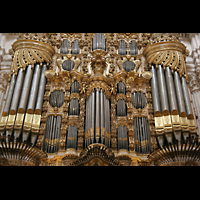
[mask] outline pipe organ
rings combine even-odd
[[[123,33],[62,33],[28,34],[19,34],[18,40],[12,46],[11,53],[13,57],[13,61],[9,78],[10,83],[0,124],[0,150],[13,153],[5,148],[18,145],[23,152],[23,145],[29,146],[41,156],[35,157],[35,163],[43,165],[64,165],[68,163],[72,165],[117,165],[143,163],[149,164],[156,159],[156,151],[163,148],[169,148],[175,144],[180,146],[191,138],[198,139],[195,115],[188,85],[188,77],[184,58],[189,54],[185,47],[173,34]]]

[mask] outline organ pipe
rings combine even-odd
[[[33,112],[34,114],[35,108],[36,100],[38,92],[39,82],[40,78],[41,70],[40,64],[35,64],[35,67],[33,77],[31,88],[30,92],[29,99],[27,107],[27,110],[24,123],[23,132],[23,137],[22,139],[23,141],[28,139],[30,133],[33,116]]]
[[[32,83],[30,92],[29,99],[27,107],[27,113],[33,114],[33,113],[35,109],[35,105],[38,91],[40,76],[41,72],[41,68],[39,64],[37,64],[35,65],[35,69],[34,71]]]
[[[176,92],[176,96],[178,104],[179,112],[180,116],[182,117],[186,117],[185,103],[184,100],[182,88],[180,80],[179,74],[176,70],[174,73],[174,80]]]
[[[21,92],[23,83],[24,77],[25,72],[24,72],[23,68],[20,68],[18,72],[17,78],[14,91],[12,100],[10,109],[10,113],[8,114],[16,114],[17,109],[19,101],[20,95],[21,97]]]
[[[121,93],[126,94],[126,89],[124,84],[121,80],[117,85],[117,93]]]
[[[160,97],[158,89],[158,83],[156,70],[154,65],[152,65],[151,68],[151,70],[150,70],[152,74],[151,84],[152,94],[153,107],[154,111],[154,117],[161,115],[160,101]]]
[[[47,66],[45,62],[42,67],[42,71],[41,72],[39,85],[37,98],[36,103],[35,110],[35,114],[38,113],[36,114],[41,114],[42,107],[43,103],[44,94],[46,82],[46,78],[44,74],[47,69]]]
[[[100,143],[101,143],[105,142],[103,141],[104,137],[105,125],[105,120],[104,122],[105,116],[105,112],[104,114],[105,110],[104,99],[104,94],[102,89],[101,88],[100,97]]]
[[[163,67],[160,65],[158,65],[158,68],[157,73],[159,90],[160,98],[162,112],[165,116],[165,114],[169,114],[169,109],[168,100],[167,91],[166,84],[165,80]]]
[[[119,99],[117,103],[117,116],[126,116],[126,107],[125,100],[123,99]]]
[[[69,115],[79,115],[79,103],[77,98],[73,98],[72,100],[71,98],[69,109]]]
[[[58,90],[56,91],[55,91],[51,93],[49,101],[51,106],[54,107],[58,107],[58,108],[62,106],[64,102],[64,92]]]
[[[60,48],[60,53],[63,54],[68,54],[69,52],[68,47],[69,49],[69,44],[68,40],[63,40],[63,41]]]
[[[85,146],[89,146],[87,145],[97,142],[95,143],[99,143],[106,144],[109,148],[110,146],[110,137],[109,139],[110,133],[110,107],[109,100],[106,96],[102,88],[94,88],[94,92],[92,89],[90,95],[86,101],[86,107],[85,128]]]
[[[193,114],[190,100],[189,95],[188,89],[185,77],[182,76],[181,80],[182,78],[182,85],[184,100],[185,100],[186,110],[187,115],[189,118],[193,118]]]
[[[12,75],[12,77],[10,83],[9,89],[6,101],[3,112],[4,115],[4,113],[8,115],[10,108],[11,101],[13,96],[14,86],[15,88],[16,76],[14,72]]]
[[[141,108],[142,109],[146,106],[147,102],[147,99],[144,93],[137,91],[138,92],[134,92],[132,95],[132,102],[133,106],[137,109]]]
[[[90,137],[89,138],[89,133],[88,130],[89,132],[88,126],[89,128],[88,123],[88,119],[89,115],[88,117],[89,113],[88,111],[89,109],[89,108],[88,104],[89,106],[88,101],[90,100],[86,99],[86,108],[85,123],[85,146],[88,146],[89,145],[89,141]]]
[[[47,69],[47,64],[45,63],[43,63],[41,71],[39,84],[37,97],[36,102],[35,109],[32,122],[31,129],[31,143],[34,144],[35,144],[36,139],[39,131],[41,116],[43,101],[45,89],[46,82],[46,78],[44,74]]]
[[[13,95],[11,104],[10,108],[9,115],[6,127],[6,137],[8,140],[8,136],[12,134],[12,131],[13,129],[16,116],[17,109],[20,97],[23,84],[24,76],[25,72],[24,72],[23,68],[20,68],[18,72],[18,74]]]
[[[95,91],[92,91],[91,104],[91,120],[92,124],[91,125],[91,131],[92,143],[94,143],[94,137],[96,140],[95,129]]]
[[[126,50],[127,46],[125,42],[126,41],[120,40],[118,51],[118,54],[121,55],[126,55],[127,51]]]
[[[32,80],[33,70],[31,65],[28,65],[27,69],[26,70],[26,74],[24,80],[21,96],[19,104],[18,112],[23,113],[24,113],[27,105],[28,97],[31,85]]]
[[[93,38],[93,50],[100,49],[101,49],[106,51],[106,45],[105,36],[101,33],[96,33]]]
[[[130,55],[137,55],[138,54],[138,50],[137,45],[135,41],[131,41],[130,45],[129,43]]]
[[[0,124],[0,135],[3,135],[5,130],[6,125],[8,120],[8,114],[10,110],[10,107],[12,99],[15,86],[16,78],[16,76],[13,72],[12,77],[10,83],[10,85],[6,101],[2,115],[1,121]]]
[[[31,129],[31,126],[36,125],[37,127],[37,131],[33,127],[32,135],[34,133],[38,133],[40,124],[41,111],[35,111],[38,117],[34,118],[33,114],[35,109],[36,102],[36,98],[41,99],[37,102],[40,103],[39,108],[42,109],[43,99],[46,80],[44,73],[46,69],[46,64],[43,65],[43,70],[41,74],[41,68],[42,64],[37,64],[33,65],[35,66],[29,64],[24,72],[24,68],[19,68],[17,75],[13,74],[11,78],[10,88],[8,92],[8,96],[6,105],[4,110],[9,113],[7,124],[5,122],[6,128],[6,138],[11,134],[14,127],[14,135],[15,141],[20,135],[23,131],[22,139],[23,141],[28,139],[29,134]],[[37,137],[37,135],[31,139],[33,145]],[[38,87],[43,89],[43,94],[41,94],[41,89],[38,93]],[[40,79],[40,84],[38,83]]]
[[[79,45],[78,40],[74,40],[76,41],[72,42],[72,54],[75,54],[76,55],[80,53],[80,49]]]
[[[32,80],[33,70],[31,65],[28,65],[27,67],[25,76],[23,86],[21,95],[18,108],[18,111],[14,128],[14,135],[15,139],[19,138],[20,134],[21,134],[21,130],[23,123],[25,113],[28,100],[29,93],[31,85]]]
[[[138,153],[146,154],[151,152],[151,147],[150,132],[149,123],[146,117],[140,117],[142,118],[136,117],[134,119],[134,128],[135,132],[134,136],[135,140],[135,151]]]
[[[71,89],[71,93],[81,93],[79,92],[80,86],[79,84],[78,81],[74,81],[72,84]]]
[[[75,123],[73,127],[70,123],[67,135],[66,146],[67,150],[68,148],[72,148],[76,149],[77,147],[77,126]]]
[[[177,103],[175,90],[173,78],[171,71],[172,70],[168,67],[166,67],[165,71],[165,75],[167,87],[168,94],[169,100],[169,102],[171,114],[176,115],[178,114],[178,108]]]
[[[127,149],[128,151],[128,141],[127,128],[128,127],[119,125],[118,130],[118,150],[123,149]]]
[[[49,116],[46,123],[46,127],[45,132],[43,146],[43,151],[49,153],[54,153],[58,151],[59,149],[59,145],[60,137],[61,137],[60,133],[62,122],[62,117],[60,116],[55,117],[52,115],[53,116]]]
[[[171,69],[167,66],[165,69],[165,74],[162,65],[158,65],[158,69],[157,70],[152,66],[151,70],[152,74],[152,78],[151,82],[153,103],[154,109],[155,124],[156,128],[157,138],[160,145],[162,147],[164,143],[164,139],[163,134],[165,133],[166,138],[168,143],[173,143],[173,134],[180,144],[181,138],[181,129],[183,132],[183,138],[189,137],[189,125],[187,124],[187,120],[193,119],[193,114],[187,86],[186,80],[184,76],[180,77],[179,73],[175,70],[173,76]],[[159,104],[161,102],[161,109],[160,111]],[[156,83],[156,78],[158,78],[158,83]],[[190,125],[192,130],[194,125]],[[161,117],[161,110],[163,115]],[[134,94],[132,98],[135,98]],[[172,124],[170,123],[172,118]],[[140,123],[139,121],[134,123]],[[171,128],[173,123],[173,129]],[[159,90],[155,89],[158,88]],[[159,98],[160,95],[160,100]],[[169,105],[168,103],[169,100]],[[171,117],[170,115],[171,112]],[[136,132],[137,133],[138,129]]]
[[[99,88],[97,88],[96,93],[96,142],[99,143],[100,135],[100,99]]]

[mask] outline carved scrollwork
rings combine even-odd
[[[11,68],[11,73],[17,73],[19,68],[23,68],[26,69],[26,66],[30,65],[34,66],[35,63],[41,63],[45,61],[48,65],[52,60],[51,59],[53,55],[55,52],[54,48],[48,44],[40,41],[30,40],[17,40],[12,46],[12,52],[14,52],[14,56]]]

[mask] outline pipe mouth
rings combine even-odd
[[[179,114],[178,110],[175,109],[171,111],[171,115],[179,115]]]
[[[190,114],[186,117],[189,119],[194,119],[194,118],[193,114]]]
[[[170,115],[170,114],[169,110],[164,110],[162,113],[163,116],[166,116]]]

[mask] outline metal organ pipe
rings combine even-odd
[[[186,106],[187,115],[189,118],[193,118],[193,114],[190,100],[189,95],[188,89],[185,77],[182,76],[182,84],[183,94]]]
[[[97,88],[96,91],[96,132],[95,130],[96,134],[96,142],[99,143],[100,135],[100,99],[99,88]]]
[[[136,117],[134,119],[134,128],[135,132],[134,136],[135,140],[135,151],[139,153],[149,153],[151,150],[151,145],[150,132],[149,123],[146,117],[140,117],[142,118]]]
[[[180,80],[179,74],[176,70],[174,73],[174,80],[176,92],[176,95],[178,103],[179,113],[181,117],[186,117],[185,103],[184,100],[182,88]]]
[[[76,149],[77,145],[76,146],[77,140],[77,126],[75,123],[73,127],[70,123],[67,136],[66,150],[68,148],[72,148]]]
[[[78,81],[74,81],[72,84],[71,89],[71,93],[79,93],[80,86],[79,85]]]
[[[108,102],[105,94],[104,92],[103,96],[104,94],[104,102],[105,116],[105,129],[104,134],[103,138],[104,136],[104,141],[102,142],[105,142],[105,145],[108,146],[107,143],[108,143],[107,140],[108,126],[108,121],[109,123],[108,119],[109,121],[108,114],[110,112],[107,112],[109,109],[108,105],[109,101]]]
[[[88,126],[88,99],[86,99],[86,110],[85,123],[85,143],[87,147],[89,144],[89,139]]]
[[[104,103],[104,96],[103,91],[101,88],[100,97],[100,142],[103,143],[103,140],[105,128],[104,117],[105,119],[104,114],[105,110]]]
[[[45,63],[43,63],[41,70],[40,78],[39,83],[37,96],[36,101],[34,114],[33,119],[32,130],[31,139],[31,143],[34,144],[35,144],[35,142],[37,138],[37,133],[34,133],[33,130],[35,127],[33,126],[35,126],[34,122],[37,121],[38,121],[38,116],[41,115],[42,108],[44,95],[46,83],[46,78],[44,74],[47,69],[47,64]],[[39,119],[39,124],[40,122],[40,117]],[[35,125],[38,126],[38,124]],[[37,128],[38,130],[38,127]]]
[[[28,65],[26,69],[26,72],[23,85],[22,92],[19,104],[17,116],[14,128],[15,128],[14,135],[15,139],[19,137],[21,133],[21,129],[23,124],[24,115],[26,111],[27,102],[28,102],[29,93],[31,85],[33,73],[33,70],[32,65]],[[28,133],[24,133],[23,136],[23,141],[27,139],[28,135]],[[18,120],[18,115],[20,119],[20,121],[18,121]],[[20,116],[21,115],[23,116]]]
[[[12,76],[10,83],[8,94],[6,100],[6,102],[4,108],[3,113],[7,113],[8,115],[10,108],[10,106],[13,95],[14,87],[15,87],[16,77],[15,73],[13,73]]]
[[[169,114],[169,106],[168,101],[167,90],[165,80],[164,71],[162,66],[160,65],[158,65],[157,75],[158,79],[159,92],[160,96],[161,104],[162,113],[165,114]]]
[[[110,147],[110,140],[109,136],[110,132],[110,107],[109,100],[104,93],[102,88],[94,88],[91,92],[91,93],[86,101],[86,107],[85,128],[85,144],[86,148],[89,144],[95,143],[93,142],[105,144],[109,147]]]
[[[93,38],[93,50],[99,49],[106,50],[106,45],[105,36],[101,33],[96,33]]]
[[[173,78],[171,71],[172,70],[168,67],[166,67],[165,72],[167,87],[167,88],[169,99],[170,108],[171,114],[178,114],[178,108],[177,103],[175,90]]]
[[[27,108],[27,112],[31,113],[32,114],[33,114],[35,107],[36,100],[38,91],[39,82],[41,70],[41,68],[39,64],[36,64],[35,67],[32,83],[31,89],[30,92],[28,104]]]
[[[25,79],[24,80],[23,87],[20,100],[19,105],[18,113],[19,112],[25,112],[26,107],[28,99],[28,97],[30,89],[32,78],[33,72],[32,65],[28,65],[26,71]]]
[[[157,138],[159,143],[162,148],[164,141],[163,133],[164,131],[168,143],[172,142],[172,129],[175,137],[180,143],[181,139],[181,129],[177,128],[179,123],[179,117],[174,115],[179,115],[180,117],[188,117],[188,119],[193,119],[193,114],[187,86],[186,80],[184,76],[180,79],[179,73],[175,70],[173,76],[169,65],[165,69],[165,74],[162,66],[158,64],[158,68],[156,71],[153,64],[151,70],[152,74],[152,78],[151,82],[154,113],[155,121],[159,127],[155,128],[160,131],[157,132]],[[184,138],[189,135],[186,130],[183,134]],[[138,121],[133,122],[139,125],[141,123],[139,119]],[[139,130],[140,133],[140,126],[139,129],[136,130],[136,137]],[[158,119],[161,115],[161,111],[163,116],[162,119]],[[171,119],[169,116],[171,112],[172,118],[172,122],[171,124]],[[160,109],[159,105],[161,102],[161,109]],[[183,119],[180,118],[181,124]],[[159,78],[157,83],[156,78]],[[172,127],[172,123],[173,123],[173,130]],[[133,94],[133,98],[135,97]],[[168,102],[169,99],[169,104]]]
[[[41,113],[43,102],[44,94],[46,82],[46,78],[44,74],[47,69],[47,66],[45,62],[42,67],[42,71],[41,72],[39,85],[37,98],[36,102],[35,111],[39,112],[40,115]]]
[[[23,68],[20,68],[18,72],[18,74],[16,82],[14,91],[12,100],[10,110],[10,114],[16,114],[16,112],[19,100],[21,94],[22,84],[23,86],[24,74],[25,74]]]
[[[94,143],[95,131],[95,91],[92,91],[91,104],[91,123],[92,121],[91,128],[91,135],[92,143]]]
[[[151,84],[152,94],[153,106],[154,112],[154,116],[158,116],[156,115],[161,114],[160,101],[160,97],[158,89],[158,84],[156,70],[153,64],[151,67],[151,70],[150,70],[152,74]]]
[[[50,116],[49,116],[46,123],[46,127],[44,136],[43,149],[44,152],[51,153],[57,152],[59,149],[59,141],[61,136],[60,133],[62,122],[62,117],[60,116],[55,117],[52,115]]]
[[[126,116],[126,107],[125,100],[123,99],[119,99],[117,103],[117,116]]]
[[[126,89],[124,84],[121,80],[117,85],[117,91],[118,93],[122,93],[125,94],[126,93]]]
[[[127,128],[128,127],[119,125],[118,128],[118,150],[123,149],[128,149],[128,140],[127,136],[128,138],[127,132]]]

